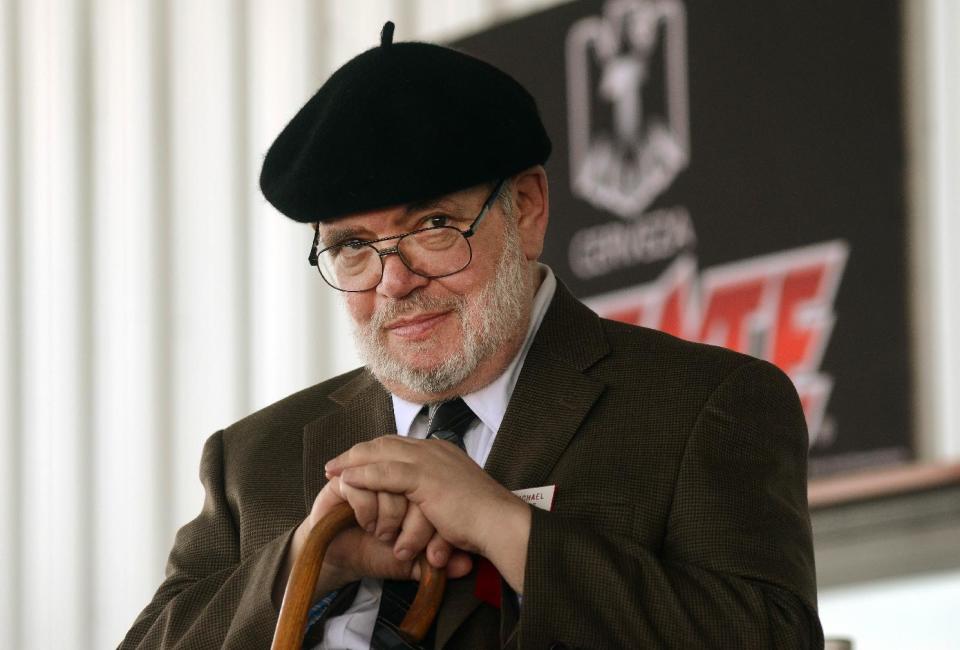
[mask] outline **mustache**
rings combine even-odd
[[[417,291],[408,296],[385,304],[375,310],[370,319],[369,326],[372,331],[378,331],[388,323],[400,317],[417,312],[442,311],[452,311],[460,317],[463,313],[466,302],[465,298],[453,296],[441,298],[427,296]]]

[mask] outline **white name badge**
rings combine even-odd
[[[556,485],[547,486],[523,489],[512,492],[526,502],[538,508],[548,511],[552,510]]]

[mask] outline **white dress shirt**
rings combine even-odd
[[[477,417],[465,434],[464,442],[467,453],[480,467],[485,464],[502,421],[527,353],[555,292],[556,280],[550,267],[540,264],[542,280],[535,296],[526,338],[515,357],[503,372],[490,385],[461,397]],[[364,578],[361,583],[352,605],[344,614],[330,618],[325,622],[324,641],[317,647],[321,650],[368,650],[379,608],[382,580]],[[424,405],[407,401],[393,394],[392,399],[397,434],[420,439],[427,438],[427,418],[419,415]]]

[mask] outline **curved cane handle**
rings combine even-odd
[[[287,584],[271,648],[273,650],[299,650],[302,646],[308,612],[327,548],[337,534],[356,523],[352,508],[345,502],[336,506],[310,531],[303,550],[293,567]],[[445,571],[433,568],[422,555],[419,561],[421,574],[420,585],[415,598],[399,629],[413,643],[423,639],[434,619],[442,599],[446,580]]]

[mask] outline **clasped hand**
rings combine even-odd
[[[521,593],[530,521],[529,507],[482,470],[474,461],[449,442],[437,440],[418,440],[397,436],[387,436],[357,445],[325,465],[328,481],[316,498],[310,513],[294,534],[278,587],[280,593],[312,527],[336,504],[346,501],[353,509],[360,527],[342,532],[328,548],[315,597],[362,577],[419,580],[419,569],[414,559],[423,551],[431,565],[445,569],[449,578],[463,577],[473,568],[469,553],[478,553],[490,559],[516,591]]]
[[[453,444],[439,440],[420,440],[397,436],[385,436],[356,446],[327,463],[325,470],[329,479],[339,478],[341,486],[373,492],[405,496],[412,506],[416,506],[439,536],[454,548],[482,555],[493,563],[514,590],[521,594],[531,519],[529,506],[495,480]],[[428,560],[433,561],[428,551]]]

